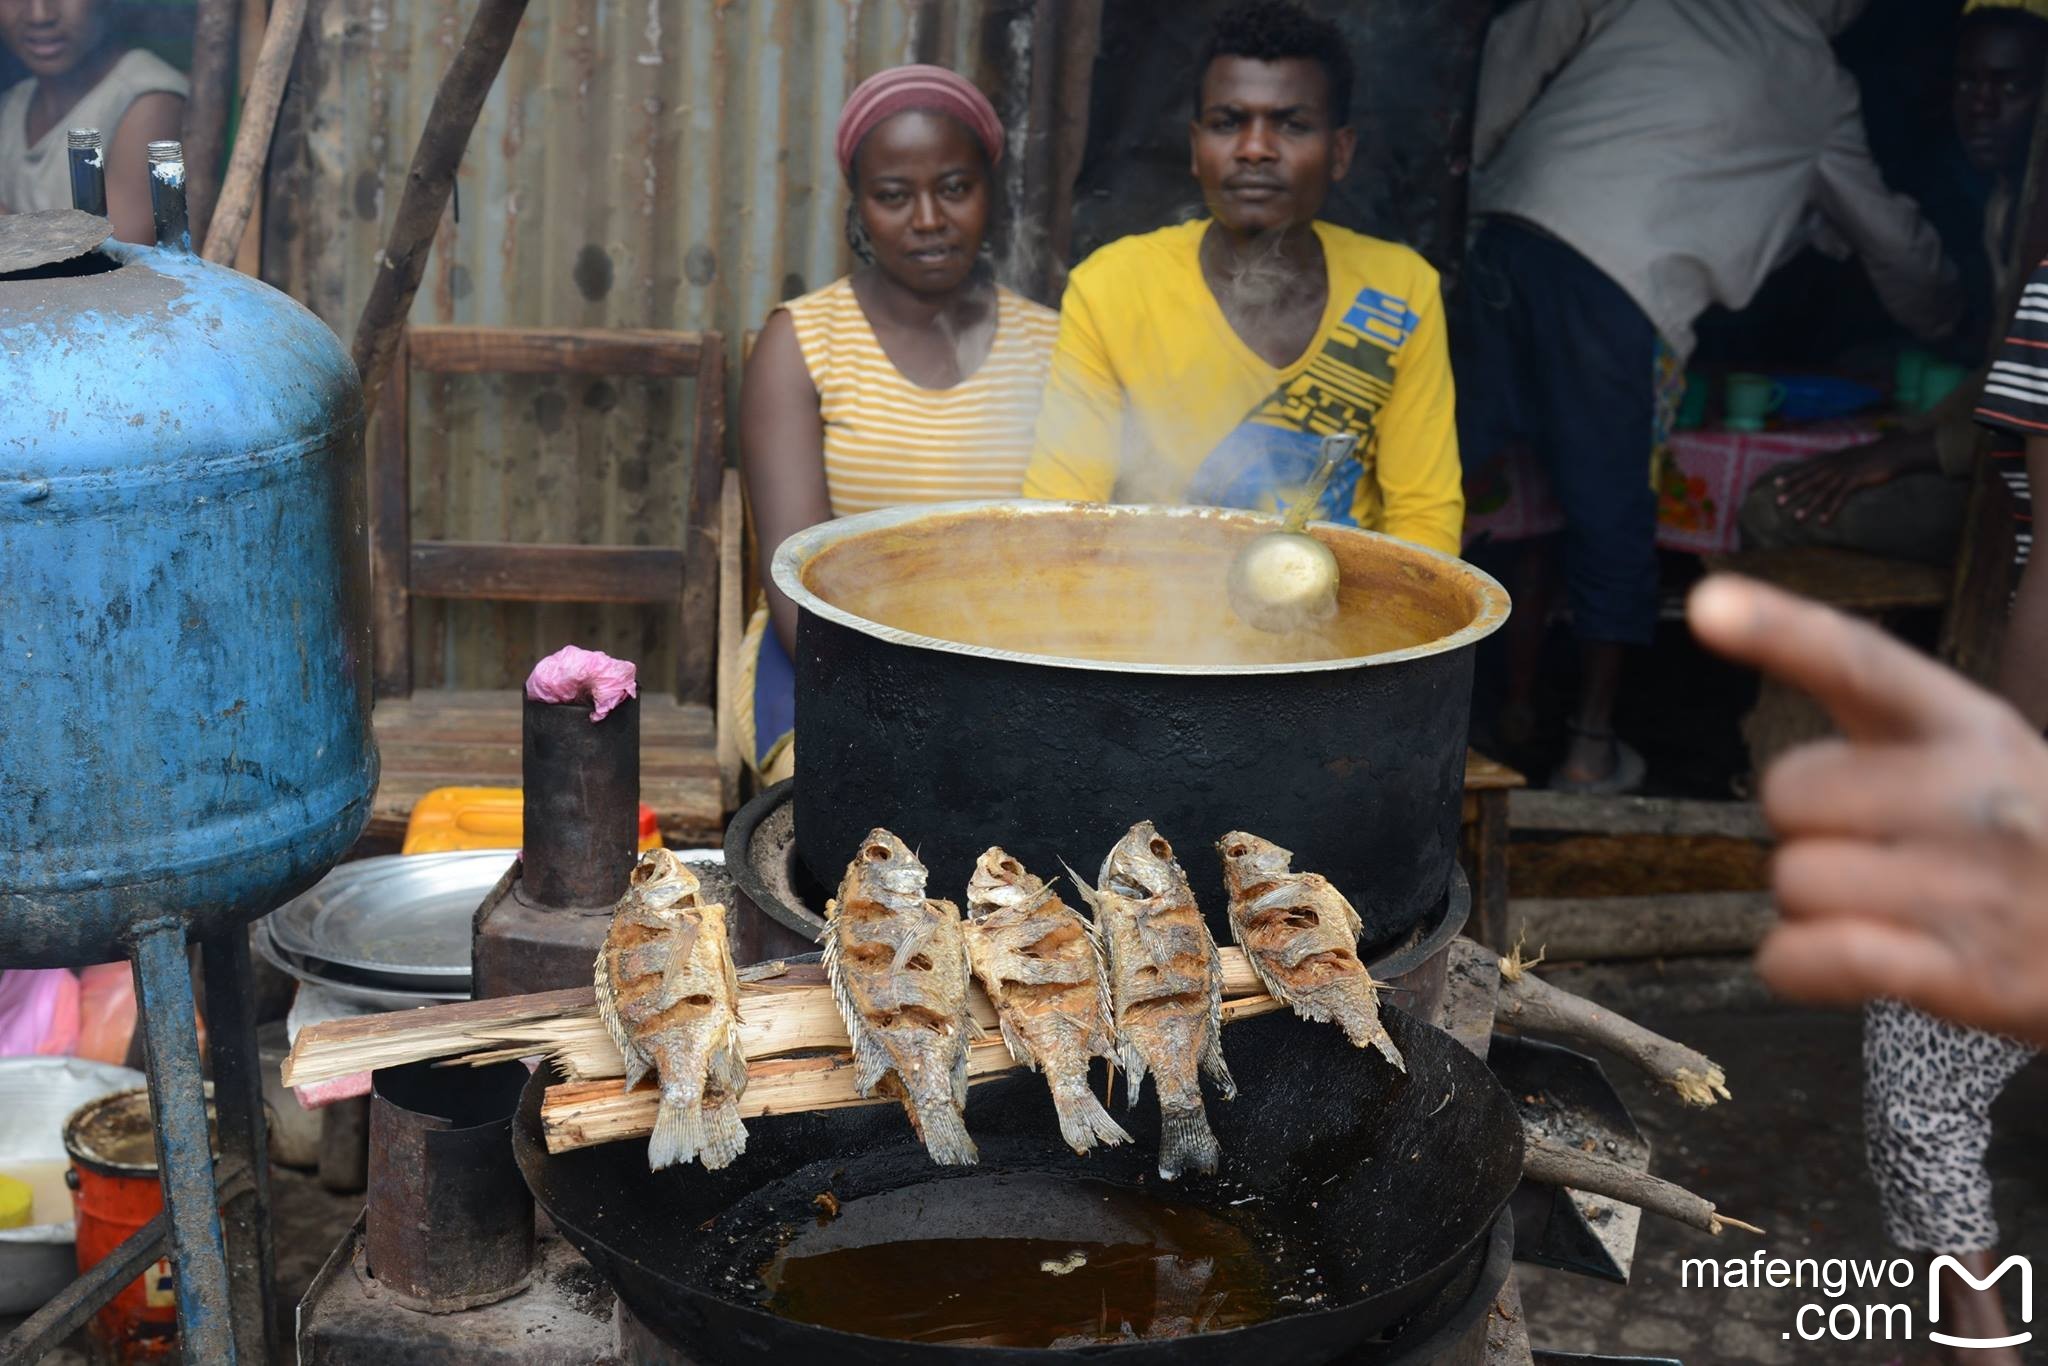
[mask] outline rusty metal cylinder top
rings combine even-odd
[[[524,1288],[530,1273],[534,1241],[533,1202],[512,1154],[509,1129],[528,1075],[522,1063],[508,1062],[476,1069],[438,1068],[423,1062],[373,1073],[365,1243],[367,1269],[379,1286],[416,1308],[442,1313],[492,1303]]]
[[[593,722],[590,702],[547,703],[528,699],[524,703],[523,742],[523,835],[521,899],[545,909],[594,909],[610,907],[624,892],[636,857],[638,831],[640,712],[637,698],[624,699],[600,721]]]
[[[361,387],[345,347],[312,312],[260,282],[184,252],[107,240],[105,221],[64,209],[100,234],[67,257],[0,269],[0,607],[6,640],[1,670],[14,723],[0,729],[0,955],[13,967],[87,964],[117,958],[136,924],[179,918],[202,936],[268,911],[314,882],[355,842],[378,779],[370,722],[368,572],[364,527]],[[0,216],[0,260],[19,260],[18,245],[49,215]]]

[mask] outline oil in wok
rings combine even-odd
[[[833,1221],[797,1233],[761,1271],[766,1308],[786,1318],[870,1336],[933,1344],[1042,1348],[1179,1337],[1255,1323],[1300,1300],[1316,1280],[1311,1269],[1287,1266],[1282,1241],[1257,1226],[1253,1205],[1211,1208],[1108,1183],[1029,1175],[934,1183],[934,1200],[965,1196],[965,1203],[987,1208],[966,1187],[1002,1181],[1003,1207],[1020,1212],[1014,1229],[980,1220],[988,1236],[902,1237],[902,1192],[846,1201]],[[1047,1228],[1034,1212],[1072,1208],[1080,1198],[1091,1203],[1098,1216],[1083,1223],[1055,1217]]]

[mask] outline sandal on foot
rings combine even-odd
[[[1553,771],[1548,784],[1549,790],[1577,795],[1602,796],[1632,794],[1641,787],[1646,777],[1646,762],[1640,752],[1612,732],[1593,731],[1575,725],[1568,728],[1574,735],[1589,739],[1610,741],[1614,745],[1615,763],[1608,773],[1597,778],[1575,778],[1568,775],[1568,765],[1562,763]]]

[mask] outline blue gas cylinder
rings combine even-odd
[[[263,914],[323,876],[361,832],[378,775],[373,741],[360,382],[347,352],[321,320],[282,293],[177,248],[108,243],[81,256],[0,276],[0,966],[58,966],[118,958],[134,934],[173,920],[201,938]]]

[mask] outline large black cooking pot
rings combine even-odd
[[[1225,929],[1220,867],[1209,846],[1227,830],[1247,829],[1295,850],[1297,867],[1329,876],[1360,910],[1368,948],[1406,935],[1440,902],[1455,857],[1474,645],[1506,619],[1509,599],[1498,583],[1460,560],[1372,533],[1324,524],[1311,529],[1336,554],[1343,574],[1339,616],[1329,627],[1282,637],[1254,631],[1231,616],[1223,579],[1237,546],[1275,523],[1269,516],[1219,509],[1013,501],[900,507],[820,524],[785,541],[772,566],[776,584],[798,604],[796,828],[800,861],[820,885],[832,887],[869,828],[884,825],[921,851],[935,894],[959,899],[978,853],[998,842],[1042,874],[1057,873],[1062,858],[1091,879],[1111,845],[1136,821],[1150,818],[1175,845],[1215,929]]]

